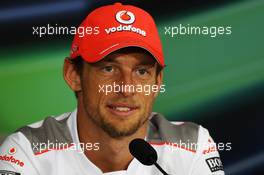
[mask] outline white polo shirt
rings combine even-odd
[[[76,111],[69,113],[65,113],[57,117],[49,117],[39,122],[27,126],[20,129],[16,132],[6,138],[0,148],[0,174],[9,175],[13,174],[20,175],[108,175],[162,175],[154,165],[150,166],[146,166],[142,164],[137,160],[133,159],[126,170],[104,173],[94,164],[87,158],[83,152],[84,143],[80,143],[77,130],[77,118]],[[201,126],[187,122],[169,122],[161,115],[153,112],[150,118],[148,134],[146,137],[147,141],[152,145],[157,152],[158,156],[158,163],[169,175],[224,175],[223,167],[217,151],[214,146],[207,144],[214,143],[207,130]],[[86,149],[96,151],[100,151],[100,143],[86,143]]]

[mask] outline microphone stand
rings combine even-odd
[[[158,165],[156,161],[154,164],[160,171],[161,171],[163,175],[170,175],[166,173],[159,165],[159,163]]]

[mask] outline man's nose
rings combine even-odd
[[[132,73],[129,71],[124,71],[121,76],[119,82],[120,85],[123,86],[120,90],[119,93],[126,97],[134,95],[135,90],[135,86],[133,80]]]

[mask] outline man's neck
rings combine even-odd
[[[79,138],[80,142],[85,144],[88,143],[93,143],[91,144],[99,143],[99,150],[85,150],[85,154],[88,159],[92,162],[105,173],[106,172],[116,171],[121,170],[126,170],[130,162],[132,161],[133,157],[130,153],[128,146],[131,140],[135,138],[145,138],[147,131],[147,126],[148,122],[145,123],[136,133],[132,135],[127,137],[117,138],[113,138],[111,137],[99,127],[95,124],[89,118],[82,114],[77,113],[77,122]]]

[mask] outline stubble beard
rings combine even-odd
[[[119,130],[115,124],[108,121],[103,117],[99,114],[96,115],[92,114],[90,115],[89,113],[90,118],[93,123],[99,127],[111,137],[116,139],[119,138],[126,137],[130,136],[134,134],[148,121],[148,117],[147,116],[143,116],[135,122],[131,124],[130,125],[128,129]]]

